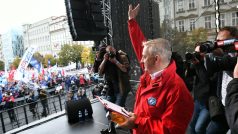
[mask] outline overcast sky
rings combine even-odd
[[[54,16],[66,15],[64,0],[0,0],[0,34],[2,34],[13,27],[22,25],[23,24],[30,24],[49,17]]]

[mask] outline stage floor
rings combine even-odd
[[[71,124],[68,124],[66,115],[60,117],[45,123],[39,125],[21,132],[18,134],[80,134],[100,134],[100,131],[103,129],[107,128],[107,122],[108,122],[105,116],[106,112],[104,110],[103,105],[99,102],[97,102],[92,104],[93,110],[93,119],[91,120],[87,120],[84,122],[79,122],[75,124],[69,125]],[[127,99],[127,102],[129,103],[126,104],[130,109],[134,103],[134,99],[133,95],[129,95]],[[117,134],[129,134],[131,133],[127,130],[121,129],[117,129]]]

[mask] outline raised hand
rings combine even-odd
[[[140,8],[140,4],[139,4],[133,9],[132,5],[130,3],[128,13],[128,17],[129,21],[131,19],[137,18],[136,17],[138,14]]]

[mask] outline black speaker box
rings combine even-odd
[[[81,41],[90,40],[99,41],[106,37],[108,33],[108,28],[104,26],[104,19],[102,13],[101,4],[100,0],[65,0],[66,11],[67,13],[68,23],[70,28],[70,32],[74,41]]]

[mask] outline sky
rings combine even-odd
[[[52,16],[56,16],[65,15],[66,13],[65,5],[64,0],[0,0],[0,34],[2,34],[6,32],[12,28],[20,26],[23,24],[30,24],[47,18]]]

